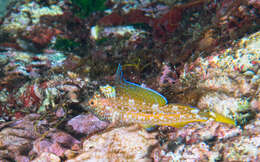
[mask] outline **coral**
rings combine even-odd
[[[11,15],[5,18],[1,27],[3,30],[16,33],[17,31],[22,30],[23,30],[29,26],[30,22],[33,24],[35,24],[39,23],[40,19],[41,16],[45,15],[49,15],[53,16],[60,15],[64,12],[62,10],[59,6],[55,5],[51,5],[50,7],[40,7],[40,5],[35,2],[31,2],[20,6],[18,9],[20,11],[17,13],[11,13]]]

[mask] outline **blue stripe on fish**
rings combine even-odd
[[[163,99],[165,102],[166,105],[168,102],[167,100],[163,95],[156,91],[147,87],[144,87],[138,84],[127,81],[124,79],[123,78],[124,82],[125,82],[132,85],[137,86],[146,90],[151,91],[156,94],[163,98]]]
[[[128,81],[123,78],[122,66],[119,64],[116,74],[116,80],[118,83],[116,87],[119,94],[128,95],[130,99],[135,97],[139,100],[141,100],[147,103],[155,104],[159,104],[160,106],[165,105],[168,103],[167,99],[162,95],[158,92],[154,90],[149,88],[143,87],[141,85],[134,83]]]

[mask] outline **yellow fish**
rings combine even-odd
[[[235,121],[215,112],[209,111],[204,111],[190,106],[186,106],[178,104],[167,104],[167,100],[164,96],[157,92],[151,89],[143,87],[139,85],[125,80],[122,76],[122,69],[120,65],[119,65],[116,76],[116,83],[114,87],[108,85],[101,88],[101,92],[103,92],[103,96],[97,93],[89,102],[90,107],[98,116],[102,118],[110,121],[115,124],[129,124],[152,125],[163,125],[176,127],[180,127],[184,126],[189,123],[196,122],[203,122],[207,121],[211,119],[220,122],[235,125]]]

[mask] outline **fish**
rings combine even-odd
[[[115,86],[106,85],[104,90],[100,93],[96,93],[88,102],[90,108],[96,115],[102,119],[107,120],[115,124],[121,125],[138,124],[144,127],[148,125],[172,126],[177,128],[182,127],[190,123],[199,122],[205,122],[209,120],[214,120],[214,121],[228,124],[235,125],[235,121],[220,114],[212,111],[206,110],[201,110],[197,108],[192,106],[173,103],[168,104],[167,99],[163,95],[156,91],[152,89],[144,87],[135,83],[127,81],[123,78],[123,74],[121,65],[119,64],[116,74]]]

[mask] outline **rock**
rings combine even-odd
[[[222,144],[220,143],[216,146],[217,150],[221,150],[222,149],[224,154],[223,157],[223,161],[258,161],[260,156],[260,150],[259,152],[260,142],[260,136],[259,134],[255,136],[241,136],[225,144]]]
[[[105,133],[101,134],[97,134],[92,136],[88,139],[84,141],[83,146],[83,151],[80,155],[73,159],[67,161],[67,162],[92,161],[150,161],[150,159],[146,156],[150,153],[148,151],[150,146],[156,144],[155,134],[149,134],[144,129],[140,130],[134,126],[130,126],[132,127],[127,127],[117,128]]]
[[[221,160],[221,155],[219,152],[213,151],[210,148],[206,143],[202,142],[192,145],[182,145],[177,149],[175,154],[174,154],[171,152],[165,153],[165,155],[163,159],[161,160],[178,161],[216,161]]]
[[[102,121],[100,120],[95,116],[91,114],[86,114],[88,115],[79,115],[75,117],[68,121],[67,125],[68,127],[72,127],[72,129],[71,131],[76,134],[79,134],[90,135],[94,133],[105,129],[109,124],[108,122]]]
[[[47,152],[55,154],[56,156],[60,156],[60,157],[64,156],[65,151],[66,151],[75,147],[75,145],[79,145],[80,141],[76,140],[75,138],[68,134],[64,132],[57,132],[53,133],[49,133],[51,134],[47,136],[51,138],[49,139],[45,138],[47,139],[38,138],[38,139],[34,141],[33,146],[33,150],[32,148],[31,154],[34,153],[40,154],[43,152]]]
[[[51,153],[43,152],[45,153],[43,153],[38,157],[31,162],[60,162],[61,160],[59,157]]]
[[[63,108],[58,108],[57,112],[56,110],[56,115],[58,118],[62,117],[66,114]]]
[[[255,111],[258,104],[257,100],[258,89],[257,80],[257,72],[259,68],[259,58],[260,60],[259,44],[260,32],[256,32],[239,40],[234,42],[233,45],[228,48],[221,51],[216,51],[205,57],[199,57],[193,62],[186,64],[180,76],[180,80],[175,85],[175,93],[181,95],[171,96],[176,99],[183,98],[182,104],[188,104],[192,100],[187,97],[186,93],[191,94],[195,93],[193,100],[196,101],[195,105],[201,109],[210,109],[219,113],[227,117],[233,118],[239,124],[243,125],[253,118],[252,108],[250,105],[250,101]],[[184,101],[185,97],[190,100]],[[177,93],[182,92],[184,93]]]
[[[62,145],[67,147],[71,147],[76,144],[78,144],[81,142],[79,141],[70,135],[64,132],[57,132],[53,134],[52,133],[51,137],[54,143],[55,142],[62,144]]]
[[[29,23],[36,24],[40,22],[40,17],[44,15],[48,15],[52,16],[61,15],[63,12],[61,8],[60,7],[55,5],[51,5],[50,7],[41,7],[38,3],[34,2],[31,2],[20,5],[14,12],[13,12],[4,19],[2,27],[4,30],[9,32],[16,33],[19,31],[24,30],[31,24]]]
[[[20,120],[11,123],[1,130],[0,135],[0,155],[3,154],[3,156],[10,158],[22,157],[19,155],[23,155],[26,154],[31,150],[32,146],[32,142],[36,137],[37,139],[37,133],[34,128],[37,128],[37,126],[34,126],[34,124],[33,120],[38,119],[39,115],[32,114],[27,116]],[[2,150],[7,150],[7,152],[2,152]],[[24,159],[24,158],[25,157],[21,158]]]
[[[16,156],[15,159],[15,161],[22,162],[30,162],[30,158],[29,157],[18,155],[20,156]]]
[[[231,118],[233,118],[233,114],[236,120],[238,120],[239,116],[235,116],[234,114],[236,114],[238,112],[244,112],[248,111],[250,105],[247,99],[239,98],[232,97],[227,95],[223,93],[216,92],[214,93],[208,93],[204,96],[205,95],[202,95],[198,103],[198,107],[203,108],[209,108],[216,112],[217,112],[224,115],[225,116]]]
[[[6,159],[14,159],[12,160],[17,161],[26,162],[31,160],[30,154],[32,149],[34,140],[35,140],[41,136],[40,131],[42,131],[46,130],[46,121],[44,120],[38,120],[41,116],[37,114],[29,114],[31,115],[27,115],[21,119],[7,123],[0,128],[0,157]],[[44,145],[46,146],[52,143],[46,143],[43,145],[42,143],[39,147],[38,150],[43,151],[43,147]]]
[[[0,55],[0,66],[1,66],[7,63],[8,61],[8,59],[6,55]]]
[[[51,141],[38,139],[34,141],[33,145],[33,149],[32,151],[37,153],[38,154],[42,152],[47,152],[48,148],[49,147],[50,147],[52,143],[50,142]]]

